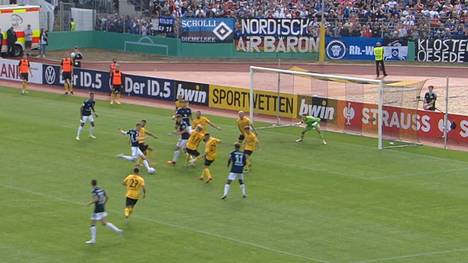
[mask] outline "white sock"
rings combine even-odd
[[[136,159],[132,156],[122,155],[121,157],[129,161],[133,161]]]
[[[110,229],[114,232],[116,233],[120,233],[122,230],[116,227],[116,226],[109,222],[107,222],[106,225],[106,227]]]
[[[180,154],[180,150],[175,150],[177,151],[174,151],[172,162],[173,160],[173,162],[177,162],[178,159]]]
[[[92,126],[90,126],[89,131],[89,135],[93,136],[94,127]]]
[[[90,229],[91,236],[91,240],[95,242],[96,240],[96,226],[91,226]]]
[[[83,127],[81,126],[80,125],[77,131],[77,137],[80,137],[81,131],[82,133]]]
[[[147,160],[143,160],[143,163],[146,169],[148,170],[150,168],[149,163]]]
[[[230,189],[230,185],[229,184],[225,184],[224,189],[224,194],[222,195],[227,196],[228,194]]]
[[[246,195],[246,189],[245,184],[240,184],[240,188],[242,193],[242,195]]]

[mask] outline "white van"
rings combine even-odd
[[[25,48],[25,36],[24,31],[27,27],[27,25],[31,25],[31,27],[33,34],[32,45],[31,49],[38,49],[40,41],[40,6],[28,5],[0,5],[0,28],[3,35],[3,39],[1,51],[3,53],[7,52],[7,31],[12,25],[16,33],[17,39],[15,46],[15,56],[21,56]]]

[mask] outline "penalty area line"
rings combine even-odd
[[[134,217],[139,218],[146,221],[155,223],[192,232],[204,235],[226,240],[244,245],[249,246],[268,251],[280,254],[303,259],[308,260],[313,262],[324,263],[332,263],[328,261],[310,257],[289,252],[268,247],[262,245],[225,236],[193,228],[170,223],[163,222],[150,218],[139,215],[134,215]],[[15,186],[3,184],[0,184],[0,186],[9,189],[17,191],[31,194],[43,197],[48,199],[81,206],[84,206],[84,203],[73,201],[66,199],[58,197],[52,196],[39,192],[32,191],[30,190]],[[118,213],[117,211],[113,210],[108,210],[114,213]]]
[[[453,253],[462,252],[468,252],[468,248],[459,248],[457,249],[444,250],[440,251],[426,252],[421,253],[413,254],[398,256],[391,257],[379,258],[364,260],[349,262],[352,263],[370,263],[379,262],[390,261],[420,257],[449,254]]]

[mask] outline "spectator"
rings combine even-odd
[[[334,36],[393,37],[407,37],[411,38],[420,37],[459,37],[461,33],[465,34],[465,27],[462,31],[459,25],[468,25],[468,5],[463,1],[456,1],[428,0],[424,1],[410,0],[399,1],[395,0],[341,0],[337,1],[325,0],[324,13],[327,29],[327,35]],[[313,23],[320,20],[322,13],[321,0],[236,0],[149,0],[148,8],[151,15],[149,16],[131,18],[114,15],[103,16],[98,18],[96,28],[100,30],[152,35],[156,33],[151,27],[151,16],[171,16],[175,18],[200,17],[232,17],[237,19],[250,18],[309,18]],[[315,31],[315,25],[309,28]]]
[[[32,42],[33,34],[30,23],[28,24],[26,29],[24,30],[25,40],[25,50],[27,55],[30,56],[31,56],[31,52]]]
[[[10,27],[7,32],[7,42],[8,48],[7,52],[8,56],[14,56],[15,54],[15,46],[17,39],[16,32],[15,32],[13,27]]]
[[[46,48],[48,44],[48,30],[46,29],[41,29],[40,38],[40,56],[41,58],[45,58],[46,54]]]

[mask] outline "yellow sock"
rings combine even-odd
[[[126,217],[128,217],[130,213],[129,212],[129,208],[125,208],[124,211],[125,218]]]
[[[114,102],[115,95],[112,91],[111,96],[111,103]]]
[[[247,158],[246,163],[247,166],[250,170],[252,163],[251,161],[250,158]]]
[[[208,179],[212,179],[212,176],[210,171],[209,168],[205,168],[206,171],[205,172]]]
[[[205,167],[202,171],[200,178],[201,180],[204,179],[205,179],[206,173],[206,169]]]
[[[119,92],[117,95],[116,93],[116,101],[119,105],[120,103],[120,98],[121,96]]]
[[[129,208],[129,214],[130,216],[133,212],[133,208]]]

